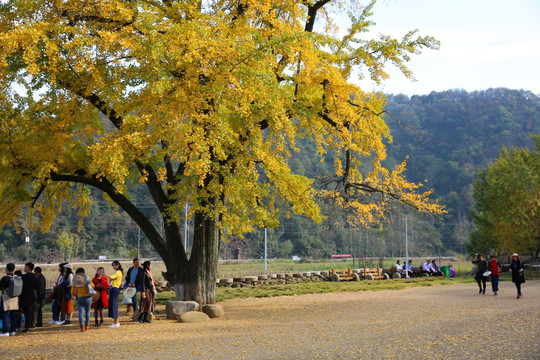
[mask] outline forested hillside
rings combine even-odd
[[[288,220],[283,213],[280,227],[268,231],[268,256],[272,258],[296,255],[301,257],[324,258],[336,253],[353,253],[365,256],[404,256],[404,218],[408,219],[409,256],[464,253],[467,236],[472,229],[470,215],[473,181],[479,169],[492,162],[502,147],[523,146],[533,147],[530,133],[540,134],[540,97],[526,90],[490,89],[471,93],[455,90],[410,97],[399,95],[388,96],[387,121],[392,131],[393,141],[388,147],[388,161],[390,165],[398,164],[408,156],[407,179],[417,182],[427,181],[426,187],[435,189],[434,193],[446,207],[448,214],[441,217],[419,215],[411,209],[397,205],[388,215],[381,228],[350,228],[344,225],[343,215],[329,207],[325,209],[326,217],[320,225],[299,216],[291,216]],[[32,258],[45,261],[64,256],[72,258],[97,258],[100,254],[110,257],[129,257],[137,254],[138,229],[132,221],[96,192],[96,202],[91,208],[90,216],[84,219],[81,228],[76,214],[67,203],[48,234],[30,231],[27,222],[23,221],[18,232],[14,227],[5,227],[0,235],[0,260]],[[230,258],[240,250],[242,257],[263,257],[264,232],[260,229],[242,239],[236,238],[221,246],[222,257]],[[315,156],[315,149],[311,149],[310,156],[293,155],[290,161],[294,171],[311,176],[323,173],[334,165]],[[151,247],[141,234],[141,256],[156,256]],[[144,210],[150,218],[157,218],[155,209],[149,206]],[[145,198],[137,198],[138,205],[146,203]],[[25,244],[26,235],[31,241]],[[308,146],[301,142],[298,146]]]

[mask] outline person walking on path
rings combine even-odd
[[[21,277],[23,284],[22,292],[20,296],[20,304],[25,317],[25,321],[24,328],[22,331],[24,333],[28,332],[30,328],[33,328],[35,323],[34,318],[37,308],[37,287],[38,285],[36,276],[33,272],[34,268],[34,263],[29,262],[24,265],[24,273]]]
[[[489,269],[491,272],[491,279],[493,295],[497,295],[499,288],[498,288],[500,272],[500,265],[495,256],[496,255],[491,255],[489,267]]]
[[[96,302],[92,303],[92,308],[94,308],[95,325],[100,327],[103,323],[103,308],[107,308],[109,306],[108,301],[108,295],[109,283],[107,279],[104,275],[104,267],[98,267],[95,277],[92,280],[95,290],[100,293],[100,297]],[[98,323],[98,313],[100,315],[100,319]]]
[[[43,301],[45,297],[46,291],[46,278],[42,275],[42,271],[41,267],[35,267],[34,272],[36,277],[37,285],[36,289],[37,299],[37,304],[35,312],[34,321],[34,327],[43,327],[43,314],[42,316]]]
[[[155,307],[154,296],[156,292],[155,284],[152,272],[150,260],[143,263],[143,275],[142,286],[141,299],[140,314],[138,320],[141,323],[151,323],[149,317],[149,313],[153,312]]]
[[[89,330],[90,312],[92,301],[90,290],[94,287],[92,282],[87,277],[83,268],[79,268],[76,270],[76,274],[73,280],[72,292],[72,296],[77,297],[77,302],[79,317],[79,324],[82,332]]]
[[[12,263],[8,263],[5,270],[6,274],[0,281],[1,298],[0,305],[0,312],[2,316],[2,332],[0,336],[15,336],[17,327],[17,316],[19,308],[19,300],[18,296],[11,296],[7,293],[10,286],[10,282],[14,275],[15,265]]]
[[[140,267],[140,260],[136,257],[133,261],[133,266],[129,268],[126,275],[125,280],[124,289],[129,287],[137,289],[136,290],[135,294],[132,299],[133,312],[135,313],[138,309],[137,302],[137,292],[143,291],[141,286],[143,271]]]
[[[520,299],[522,297],[521,288],[521,284],[525,282],[523,261],[522,261],[517,253],[512,254],[512,260],[510,266],[510,271],[512,275],[512,281],[515,285],[517,290],[517,299]]]
[[[51,299],[53,300],[51,308],[52,312],[52,320],[48,322],[49,325],[53,324],[60,325],[64,322],[65,318],[65,314],[61,314],[62,298],[62,289],[60,285],[62,283],[63,277],[64,267],[67,263],[63,262],[58,265],[58,270],[59,274],[56,283],[50,282],[53,286],[53,290],[51,294]]]
[[[72,326],[72,315],[74,311],[72,296],[71,291],[73,279],[72,264],[65,264],[62,279],[62,283],[60,284],[61,290],[61,313],[66,315],[66,320],[60,325],[67,326]]]
[[[119,261],[112,261],[112,266],[115,271],[114,275],[108,276],[104,275],[111,281],[111,286],[109,298],[109,309],[108,313],[109,317],[113,318],[113,324],[108,327],[115,328],[120,327],[118,311],[119,289],[122,281],[123,273],[123,269]]]
[[[477,271],[475,277],[479,287],[479,294],[485,294],[486,286],[486,278],[483,274],[487,271],[488,265],[486,260],[484,259],[482,254],[477,254],[476,258],[472,261],[472,263],[477,265]]]

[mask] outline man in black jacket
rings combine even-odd
[[[34,327],[34,318],[36,310],[37,302],[37,286],[38,282],[36,277],[33,272],[34,268],[34,264],[30,262],[25,264],[24,269],[24,273],[22,277],[23,285],[22,292],[20,297],[20,301],[21,307],[25,317],[25,323],[24,328],[22,332],[24,333],[28,332],[28,329]]]
[[[133,312],[136,312],[138,308],[137,305],[137,292],[140,292],[141,290],[143,275],[143,271],[140,267],[140,260],[136,257],[133,261],[133,266],[128,269],[125,280],[124,288],[132,287],[136,289],[137,291],[132,299]]]
[[[45,297],[46,285],[46,280],[42,274],[42,270],[39,266],[34,269],[34,273],[36,277],[37,283],[36,291],[37,297],[37,303],[34,320],[34,326],[38,327],[42,327],[43,323],[42,322],[42,313],[43,301]]]

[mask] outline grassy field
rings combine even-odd
[[[457,283],[475,283],[474,277],[470,276],[458,276],[452,280],[444,277],[415,278],[409,279],[386,280],[351,282],[305,282],[293,284],[273,285],[265,285],[254,287],[233,288],[223,287],[216,288],[216,297],[218,302],[230,299],[239,298],[258,298],[282,296],[291,296],[322,293],[351,292],[371,291],[396,290],[413,287],[433,286],[442,285],[449,285]],[[156,303],[164,305],[169,301],[174,300],[174,292],[163,292],[157,295]],[[501,275],[500,281],[511,281],[510,275],[507,273]],[[527,278],[533,278],[531,275]],[[490,289],[489,283],[487,288]]]
[[[363,262],[349,260],[343,261],[330,261],[332,260],[307,262],[308,261],[295,261],[286,259],[268,260],[268,270],[264,272],[264,264],[263,260],[252,260],[241,262],[227,262],[223,263],[218,266],[218,277],[233,277],[254,275],[291,272],[318,271],[327,271],[331,269],[364,268],[362,267],[373,268],[378,267],[379,261],[371,259]],[[440,265],[447,266],[450,262],[456,270],[458,274],[466,274],[470,272],[472,268],[472,264],[468,261],[458,260],[451,261],[442,259]],[[389,268],[395,264],[396,259],[384,259],[382,268]],[[416,259],[412,262],[416,266],[420,266],[425,260]]]
[[[278,273],[293,272],[320,271],[328,271],[333,268],[335,269],[360,268],[365,266],[369,268],[378,267],[378,260],[370,260],[360,264],[356,259],[353,265],[353,260],[339,261],[296,261],[285,259],[279,259],[275,260],[268,260],[268,270],[264,272],[264,264],[263,260],[232,261],[219,263],[217,278],[234,277]],[[86,273],[92,278],[96,272],[97,267],[101,266],[105,268],[105,272],[110,276],[113,272],[111,265],[111,261],[99,263],[95,262],[78,263],[74,261],[73,266],[73,272],[79,267],[84,268]],[[465,275],[471,272],[472,266],[471,262],[460,260],[450,261],[442,259],[440,265],[446,266],[451,262],[459,275]],[[40,265],[43,270],[43,274],[47,281],[47,287],[51,287],[51,281],[56,281],[58,274],[57,265]],[[157,280],[164,280],[162,273],[166,269],[162,261],[155,261],[153,264],[153,271],[154,275]],[[383,259],[383,268],[389,268],[395,264],[395,259]],[[132,265],[130,261],[121,261],[122,265],[125,271]],[[415,266],[421,265],[421,260],[412,260]],[[22,269],[22,266],[17,265],[17,269]]]

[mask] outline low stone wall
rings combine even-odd
[[[314,271],[310,272],[303,272],[271,274],[252,276],[247,276],[231,278],[223,278],[215,280],[218,287],[229,287],[233,288],[244,287],[250,287],[262,285],[268,285],[291,284],[305,282],[330,281],[329,272],[327,271]]]

